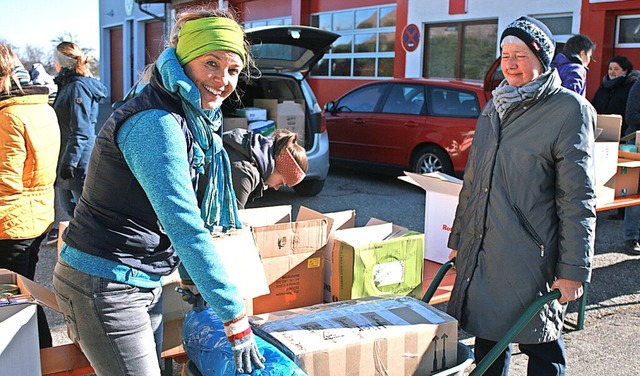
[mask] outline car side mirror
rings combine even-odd
[[[334,101],[329,101],[331,102],[326,103],[325,108],[324,107],[325,112],[329,112],[332,113],[336,112],[336,105]]]

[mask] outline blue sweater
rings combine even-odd
[[[190,177],[185,138],[175,118],[165,110],[149,110],[133,115],[123,123],[117,135],[117,143],[128,165],[144,190],[171,242],[182,262],[204,298],[224,322],[228,322],[244,314],[244,303],[222,265],[210,232],[205,228]],[[61,258],[71,266],[86,273],[141,287],[150,288],[160,287],[163,279],[157,275],[143,273],[118,263],[90,255],[65,244],[61,252]],[[197,90],[196,86],[191,84],[191,90]],[[168,58],[175,59],[174,55]]]

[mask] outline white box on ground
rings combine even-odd
[[[594,160],[596,172],[595,176],[596,182],[596,208],[614,201],[615,195],[615,177],[617,172],[618,154],[622,117],[619,115],[597,115],[597,122],[598,134],[595,141]]]
[[[458,196],[462,187],[462,182],[461,180],[443,173],[435,173],[419,174],[411,172],[405,172],[405,176],[400,176],[399,179],[423,188],[425,191],[425,220],[424,235],[425,241],[424,254],[424,258],[433,261],[440,263],[447,263],[450,250],[447,244],[455,216],[455,212],[458,204]]]
[[[0,309],[0,375],[6,375],[41,376],[41,365],[39,353],[39,346],[36,311],[36,305],[32,304],[7,305]]]

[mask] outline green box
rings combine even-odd
[[[370,222],[367,226],[336,231],[334,245],[332,250],[331,275],[332,301],[344,300],[388,294],[394,294],[414,297],[420,299],[422,295],[422,289],[424,258],[424,235],[390,223],[374,224]]]

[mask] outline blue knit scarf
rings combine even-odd
[[[208,170],[204,176],[208,179],[201,206],[201,216],[210,232],[217,226],[221,226],[224,232],[232,228],[242,228],[241,222],[238,217],[236,199],[232,184],[230,163],[228,155],[223,147],[222,139],[217,132],[222,125],[222,113],[220,108],[212,110],[202,110],[200,103],[200,94],[194,83],[187,77],[177,59],[174,48],[168,48],[158,58],[156,66],[162,77],[163,84],[167,90],[180,96],[187,120],[187,124],[195,139],[194,152],[194,164],[199,175],[205,172],[207,166]]]

